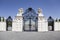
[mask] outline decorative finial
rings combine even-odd
[[[38,8],[38,13],[42,13],[42,9],[40,8]]]
[[[23,13],[23,8],[19,8],[21,9],[18,9],[19,13]]]

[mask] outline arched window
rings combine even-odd
[[[6,29],[7,31],[11,31],[12,29],[12,19],[10,15],[6,20]]]
[[[50,31],[54,31],[54,19],[50,16],[48,19],[48,30]]]
[[[23,15],[23,31],[37,31],[38,29],[38,15],[32,8],[28,8],[22,15]]]

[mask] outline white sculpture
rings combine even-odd
[[[40,8],[38,8],[38,14],[39,16],[44,18],[44,15],[42,13],[42,9]]]
[[[23,8],[19,8],[21,9],[18,9],[19,13],[23,13]]]
[[[42,9],[40,8],[38,8],[38,13],[42,13]]]
[[[23,8],[19,8],[21,9],[18,9],[18,13],[17,16],[22,16],[23,10]]]

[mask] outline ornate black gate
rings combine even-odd
[[[23,15],[23,31],[37,31],[38,29],[38,15],[32,8],[28,8],[22,15]]]
[[[48,30],[50,31],[54,31],[54,19],[50,16],[48,19]]]
[[[6,29],[7,31],[11,31],[12,29],[12,19],[10,15],[6,20]]]

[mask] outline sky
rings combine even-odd
[[[30,7],[32,7],[36,12],[37,13],[38,8],[41,8],[42,10],[43,15],[44,13],[45,18],[49,18],[47,17],[52,16],[54,18],[60,18],[60,0],[0,0],[0,16],[2,16],[8,18],[6,17],[11,16],[13,18],[17,15],[18,11],[19,8],[23,8],[24,10],[24,11]]]

